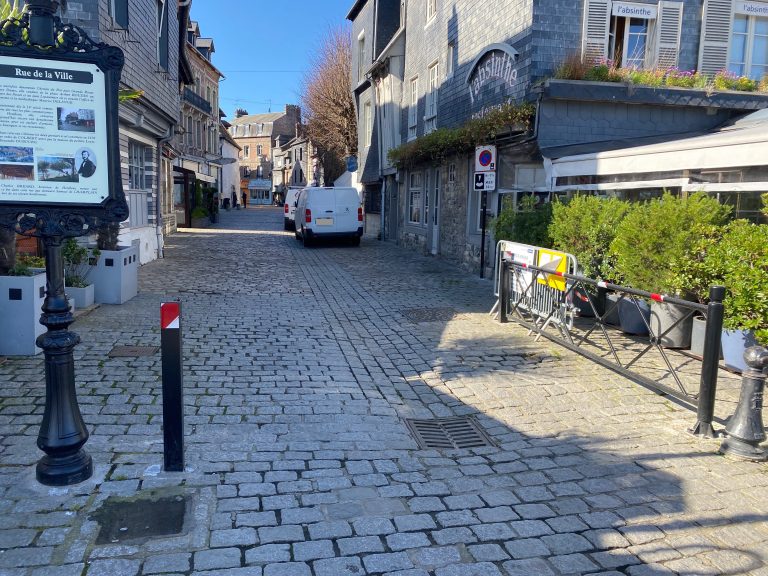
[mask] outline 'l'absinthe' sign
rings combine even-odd
[[[500,80],[508,90],[513,88],[518,78],[517,61],[519,55],[517,51],[507,44],[492,44],[484,49],[473,62],[466,80],[472,104],[476,104],[481,98],[481,92],[485,85],[494,80]]]

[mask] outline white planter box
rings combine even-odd
[[[0,355],[15,356],[31,356],[41,353],[42,349],[38,348],[35,343],[37,337],[45,332],[46,328],[39,323],[41,310],[45,297],[46,277],[44,273],[31,276],[0,276]]]
[[[85,287],[66,287],[65,292],[72,303],[74,308],[83,309],[93,305],[95,301],[95,289],[94,284],[90,284]]]
[[[109,304],[121,304],[131,299],[137,295],[138,287],[138,270],[139,264],[138,247],[131,246],[127,247],[120,247],[117,251],[102,250],[96,265],[92,267],[86,279],[95,285],[95,302]]]

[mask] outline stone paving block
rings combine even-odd
[[[210,547],[216,547],[247,546],[251,546],[258,543],[257,531],[253,528],[239,528],[228,530],[215,530],[211,532],[210,539]]]
[[[278,524],[277,518],[274,511],[267,512],[238,513],[236,517],[236,526],[240,527],[247,526],[253,527],[274,526]]]
[[[552,556],[548,558],[548,562],[552,564],[556,569],[565,574],[583,573],[593,571],[600,567],[593,562],[586,556],[582,554],[568,554],[566,555]]]
[[[241,551],[237,548],[220,548],[222,549],[205,550],[194,553],[193,564],[195,570],[207,570],[225,568],[237,567],[241,565]]]
[[[294,560],[304,562],[324,558],[330,558],[335,556],[332,542],[329,540],[318,540],[316,541],[301,542],[293,544],[293,556]]]
[[[513,507],[516,513],[523,519],[535,519],[550,518],[557,515],[549,506],[542,504],[521,504]]]
[[[589,554],[589,557],[603,568],[616,568],[641,563],[640,559],[625,550],[616,549],[602,552],[596,552]]]
[[[432,567],[444,566],[454,564],[461,562],[461,553],[457,547],[451,546],[446,547],[428,547],[416,549],[410,552],[410,557],[417,566]]]
[[[258,534],[260,542],[264,544],[291,542],[298,542],[304,540],[304,532],[301,526],[293,525],[284,525],[277,527],[263,527],[258,529]]]
[[[299,505],[298,501],[294,495],[283,495],[281,496],[270,496],[262,498],[262,510],[275,510],[298,507]]]
[[[37,547],[33,548],[12,548],[5,551],[0,555],[0,568],[14,568],[28,566],[37,566],[49,564],[53,553],[53,548],[47,547]]]
[[[374,574],[378,573],[415,568],[408,555],[404,552],[397,552],[395,553],[371,554],[363,558],[363,563],[367,571]]]
[[[502,523],[489,523],[487,524],[483,524],[471,526],[472,531],[475,533],[480,541],[506,540],[515,537],[515,533],[508,524]]]
[[[0,530],[0,549],[5,549],[17,547],[24,547],[29,545],[34,539],[37,534],[37,530],[25,529],[10,529],[8,530]]]
[[[340,538],[337,542],[341,555],[348,556],[358,554],[373,552],[384,552],[384,546],[381,540],[378,536],[368,536],[364,537]]]
[[[541,537],[541,541],[547,546],[554,555],[564,555],[593,549],[593,545],[585,538],[577,534],[567,533],[565,534],[546,535]]]
[[[396,551],[412,548],[416,548],[424,546],[429,546],[430,542],[425,533],[411,532],[409,533],[400,533],[388,535],[385,539],[387,544],[391,550]]]
[[[311,540],[312,539],[333,539],[352,536],[352,529],[349,523],[345,521],[340,520],[338,521],[326,521],[308,525]]]
[[[576,516],[572,515],[567,515],[547,519],[546,522],[555,532],[561,533],[586,531],[589,527]]]
[[[287,563],[271,564],[264,567],[263,572],[263,576],[312,576],[310,567],[308,564],[300,562],[285,562]]]
[[[436,519],[439,525],[444,527],[467,526],[465,525],[479,524],[479,520],[474,515],[471,511],[465,510],[458,510],[460,511],[441,512],[436,514]]]
[[[471,545],[467,547],[468,551],[477,562],[497,562],[511,559],[510,555],[505,552],[503,548],[497,544],[480,544],[476,545]]]
[[[619,531],[610,529],[601,529],[597,530],[586,530],[580,534],[591,542],[594,548],[599,549],[625,548],[630,546],[630,543]]]
[[[494,564],[487,562],[482,562],[471,564],[456,564],[448,566],[435,569],[435,576],[502,576],[502,574]]]
[[[31,576],[81,576],[85,567],[84,563],[79,563],[77,564],[69,564],[58,566],[50,566],[39,568],[34,568],[31,573]],[[11,576],[15,576],[13,572],[9,571],[8,572],[2,571],[0,574]],[[20,570],[18,574],[23,574],[25,571]]]
[[[502,564],[503,569],[508,576],[556,576],[556,574],[548,564],[542,559],[535,558],[531,559],[525,559],[508,561]]]
[[[192,554],[188,553],[175,553],[171,554],[165,554],[148,557],[143,563],[142,574],[151,574],[169,572],[186,572],[191,568]]]
[[[285,524],[305,524],[322,521],[324,517],[322,511],[318,508],[313,507],[311,508],[303,507],[305,508],[289,508],[281,511],[281,521]]]
[[[517,535],[524,538],[531,537],[537,537],[554,533],[550,526],[541,520],[522,520],[520,521],[514,521],[509,523],[510,526]]]
[[[405,532],[411,531],[435,529],[437,527],[432,517],[426,514],[417,514],[413,515],[397,516],[394,519],[397,530]]]
[[[460,527],[458,528],[449,528],[432,532],[431,535],[434,540],[438,545],[442,545],[477,542],[477,536],[469,529],[465,527]]]
[[[348,557],[346,558],[331,558],[323,560],[316,560],[313,565],[315,576],[358,576],[363,573],[363,568],[360,559],[355,557]]]
[[[88,563],[88,574],[95,576],[114,576],[118,574],[122,576],[134,576],[139,574],[140,564],[139,560],[115,559],[104,559],[102,560],[95,560]]]
[[[257,566],[233,568],[209,571],[195,571],[191,573],[191,576],[263,576],[262,568]]]
[[[415,497],[408,500],[408,505],[412,512],[416,513],[423,512],[428,512],[443,511],[447,509],[445,505],[438,497]]]
[[[245,555],[246,564],[276,563],[285,562],[289,562],[291,558],[290,544],[271,544],[259,546],[246,550]]]
[[[527,538],[525,539],[516,539],[505,542],[504,546],[511,556],[515,559],[521,559],[535,557],[545,557],[550,555],[550,551],[539,539],[533,538]]]
[[[388,518],[373,517],[358,519],[352,523],[355,533],[361,536],[376,535],[382,535],[391,534],[396,531],[392,523]]]
[[[677,573],[661,564],[646,564],[648,565],[632,566],[628,566],[626,573],[630,576],[669,576]]]

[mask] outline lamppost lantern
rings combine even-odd
[[[36,445],[46,454],[36,463],[37,480],[45,485],[62,486],[82,482],[93,474],[92,458],[83,448],[89,437],[77,403],[73,350],[81,338],[68,329],[74,320],[64,288],[64,270],[62,247],[64,240],[93,233],[125,220],[129,213],[121,181],[118,127],[118,88],[125,56],[119,48],[95,42],[79,27],[63,23],[54,16],[59,7],[66,8],[63,0],[26,0],[26,10],[20,19],[0,20],[0,90],[8,94],[24,93],[33,99],[39,92],[38,106],[19,106],[19,118],[0,118],[0,131],[5,141],[30,150],[37,167],[52,159],[70,166],[62,178],[49,179],[43,174],[24,181],[0,179],[0,225],[18,234],[39,237],[43,242],[46,265],[46,291],[40,321],[48,330],[35,341],[44,352],[46,393],[44,413]],[[85,147],[62,120],[72,111],[84,112],[91,121],[87,126],[92,135]],[[37,117],[44,113],[61,120],[54,126],[42,126]],[[90,161],[88,172],[74,170],[80,158]],[[57,93],[56,104],[42,95]]]

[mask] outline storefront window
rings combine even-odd
[[[422,174],[419,172],[409,174],[409,223],[416,224],[421,224],[422,192]]]

